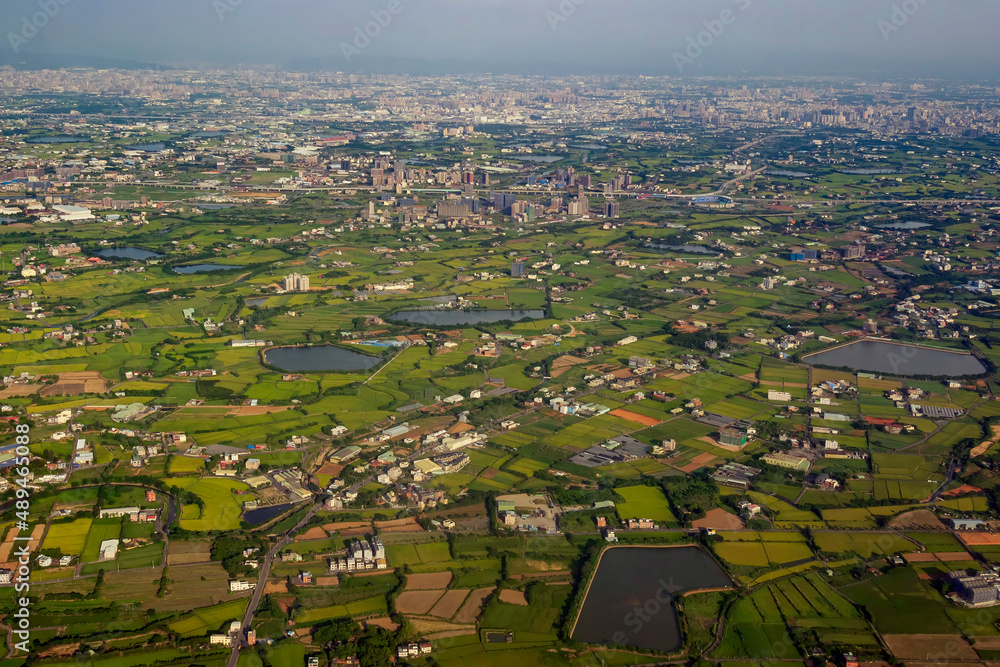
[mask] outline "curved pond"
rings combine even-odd
[[[928,347],[898,344],[889,342],[865,340],[852,343],[803,357],[803,363],[849,368],[859,371],[875,372],[903,376],[929,376],[953,378],[985,373],[987,369],[980,360],[971,354]]]
[[[382,361],[381,357],[370,356],[332,345],[322,345],[320,346],[293,346],[272,348],[264,351],[264,361],[270,365],[291,372],[357,371],[370,369]]]
[[[623,644],[649,650],[673,652],[682,648],[683,639],[674,605],[674,595],[689,591],[732,587],[732,581],[723,569],[698,546],[679,547],[618,547],[605,550],[591,582],[572,633],[572,638],[578,641],[595,644]]]
[[[472,311],[410,310],[404,310],[393,314],[389,319],[393,321],[406,323],[445,326],[471,325],[504,321],[520,321],[524,319],[541,319],[545,318],[545,312],[541,310]]]

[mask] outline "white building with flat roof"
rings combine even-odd
[[[83,207],[68,205],[55,205],[50,208],[58,215],[61,220],[73,222],[78,221],[91,221],[97,219],[88,209]]]
[[[116,560],[119,544],[119,540],[117,539],[103,540],[100,546],[100,561]]]

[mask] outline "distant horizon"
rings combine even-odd
[[[792,80],[799,79],[846,80],[875,83],[934,81],[967,85],[974,84],[1000,84],[1000,71],[993,75],[950,76],[926,72],[835,71],[816,71],[758,72],[754,71],[704,72],[688,74],[666,71],[580,69],[569,66],[537,65],[532,68],[512,63],[482,63],[444,59],[385,59],[374,57],[365,60],[366,67],[336,68],[334,63],[324,68],[319,60],[287,63],[241,62],[226,63],[206,62],[201,64],[156,62],[69,54],[47,54],[21,53],[17,59],[7,58],[0,51],[0,66],[26,71],[39,70],[144,70],[164,72],[175,71],[182,72],[267,71],[292,74],[301,73],[336,74],[366,76],[393,75],[418,77],[513,76],[557,78],[621,77],[662,79],[690,82],[700,80]]]
[[[965,0],[959,13],[940,0],[768,0],[482,0],[474,4],[452,0],[343,0],[335,4],[304,0],[291,7],[268,0],[173,0],[169,3],[140,3],[113,0],[11,0],[0,9],[0,64],[43,62],[121,62],[186,69],[240,66],[359,73],[467,74],[475,73],[567,75],[728,76],[829,76],[1000,80],[1000,45],[991,34],[1000,21],[1000,4],[988,0]]]

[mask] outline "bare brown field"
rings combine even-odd
[[[687,473],[693,472],[704,466],[711,465],[719,458],[712,454],[707,452],[696,455],[690,463],[678,469]]]
[[[296,536],[295,540],[296,542],[303,541],[324,539],[328,537],[327,532],[322,528],[318,526],[314,526],[300,535]]]
[[[11,552],[15,544],[14,539],[20,531],[17,527],[12,527],[8,532],[6,539],[0,546],[0,564],[7,564]]]
[[[338,477],[345,467],[331,462],[325,462],[316,472],[317,475],[327,475],[334,478]]]
[[[915,552],[911,553],[903,554],[903,558],[909,563],[924,562],[939,562],[934,553],[927,553]]]
[[[210,554],[211,546],[208,542],[197,542],[172,540],[168,546],[167,565],[180,565],[200,563],[208,563],[211,558]]]
[[[44,385],[36,384],[19,384],[15,385],[11,385],[0,391],[0,399],[15,398],[29,396],[37,392],[44,387]]]
[[[366,629],[372,627],[381,627],[391,631],[392,632],[396,632],[400,626],[388,617],[379,617],[381,618],[367,619],[362,622]]]
[[[744,526],[743,521],[738,517],[720,508],[716,508],[707,512],[705,517],[692,522],[692,526],[697,529],[704,528],[713,528],[717,530],[741,530]]]
[[[462,605],[464,601],[468,596],[470,589],[453,589],[447,591],[430,610],[429,615],[447,619],[449,619],[455,615]]]
[[[946,526],[941,521],[934,513],[928,510],[915,510],[900,515],[892,519],[889,524],[890,528],[901,529],[913,529],[917,528],[937,530],[945,530]]]
[[[382,531],[389,532],[423,532],[423,528],[417,523],[416,519],[412,517],[390,521],[376,522],[373,524]]]
[[[405,591],[418,590],[438,590],[445,589],[451,582],[453,576],[451,571],[444,572],[413,574],[408,574]]]
[[[367,531],[371,529],[371,523],[367,522],[343,522],[339,523],[329,523],[322,526],[323,530],[331,534],[335,533],[348,534],[350,535],[357,534],[357,530]]]
[[[973,560],[972,556],[966,552],[938,552],[934,554],[940,562],[956,562],[969,561]]]
[[[978,655],[969,643],[960,635],[930,634],[923,635],[882,635],[890,650],[897,658],[907,661],[935,661],[943,658],[957,661],[978,660]]]
[[[1000,545],[1000,534],[996,534],[973,532],[961,532],[957,534],[961,541],[967,545],[980,545],[984,546],[995,545]]]
[[[566,355],[556,359],[552,364],[551,375],[555,379],[566,372],[576,365],[586,363],[587,360],[582,358],[571,355]]]
[[[423,615],[428,613],[429,611],[445,592],[444,590],[430,590],[428,591],[405,591],[398,596],[396,600],[396,608],[399,613],[406,614],[416,614]]]
[[[969,454],[973,457],[980,456],[986,453],[990,448],[993,445],[1000,441],[1000,425],[991,425],[992,437],[973,448]]]
[[[287,581],[281,581],[277,582],[273,581],[269,581],[265,584],[264,591],[265,594],[277,593],[281,594],[288,593],[288,586]]]
[[[524,564],[528,567],[538,572],[565,572],[565,563],[555,563],[534,559],[525,559]]]
[[[966,484],[941,494],[941,498],[952,498],[961,496],[967,494],[975,494],[982,493],[983,489]]]
[[[290,406],[241,406],[235,409],[235,416],[255,416],[281,412],[289,410]]]
[[[464,603],[454,618],[456,623],[465,624],[474,624],[480,615],[485,600],[495,589],[491,587],[473,590],[466,599]]]
[[[663,422],[660,420],[644,415],[643,415],[624,409],[611,410],[610,414],[635,423],[646,426],[656,426]]]
[[[39,395],[46,397],[55,396],[73,396],[87,393],[98,394],[104,394],[107,390],[107,381],[96,371],[79,371],[58,374],[59,380],[55,383],[39,390]]]
[[[503,602],[516,605],[527,606],[528,603],[523,592],[509,589],[506,589],[500,592],[499,599]]]
[[[1000,636],[975,636],[971,638],[976,649],[983,650],[1000,650]]]
[[[432,638],[438,633],[436,636],[458,636],[455,634],[449,634],[445,635],[444,633],[451,633],[468,634],[475,633],[476,630],[474,625],[460,625],[443,621],[419,618],[413,618],[409,621],[416,631],[422,635]]]
[[[326,587],[335,586],[339,585],[339,576],[324,576],[322,577],[316,577],[314,580],[316,586]]]

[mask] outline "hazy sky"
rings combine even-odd
[[[996,76],[1000,44],[994,35],[1000,23],[1000,1],[986,0],[3,0],[0,10],[1,51],[9,62],[15,43],[23,54],[106,56],[179,66],[241,63],[286,65],[320,58],[328,70],[380,68],[389,59],[442,60],[529,69],[705,74],[848,73],[890,76],[898,74],[967,77]],[[373,20],[372,14],[395,4],[398,11],[374,39],[349,60],[342,55],[344,42],[354,47],[355,29]],[[23,23],[47,4],[59,10],[35,36]],[[688,45],[727,9],[728,24],[714,23],[717,35],[701,34],[702,51]]]

